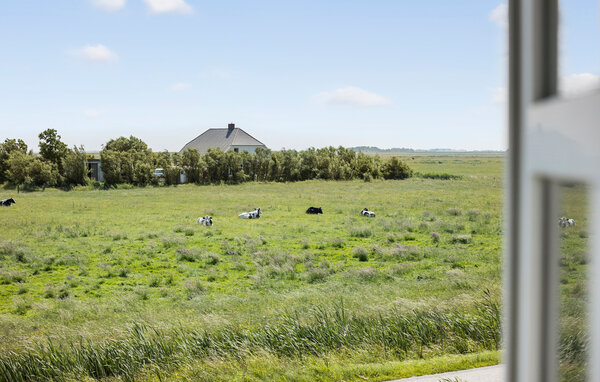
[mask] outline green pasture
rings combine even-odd
[[[452,180],[429,179],[418,176],[403,181],[312,181],[293,183],[248,183],[236,185],[157,187],[20,193],[0,188],[0,199],[13,196],[18,204],[0,211],[0,378],[27,371],[42,378],[84,378],[212,380],[360,380],[367,375],[373,381],[419,373],[498,363],[502,225],[502,156],[402,155],[402,159],[417,173],[443,173],[461,176]],[[238,220],[237,214],[259,207],[264,211],[258,220]],[[196,225],[197,217],[211,214],[214,227]],[[324,215],[305,215],[308,206],[323,207]],[[359,210],[366,207],[378,215],[373,219],[360,217]],[[27,350],[38,356],[26,357]]]

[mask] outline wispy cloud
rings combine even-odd
[[[94,62],[113,62],[117,60],[118,56],[104,45],[100,44],[96,45],[87,45],[82,48],[76,50],[72,53],[77,56],[86,60]]]
[[[501,3],[490,13],[489,17],[490,21],[494,22],[497,25],[504,28],[508,28],[508,7],[507,3]]]
[[[391,104],[390,100],[385,97],[357,87],[348,86],[348,87],[340,88],[335,90],[322,92],[312,97],[313,102],[325,104],[341,104],[364,107],[381,106]]]
[[[179,83],[175,83],[171,88],[172,91],[183,91],[191,88],[191,84],[182,82],[177,82]]]
[[[193,8],[183,0],[144,0],[144,1],[152,13],[158,14],[163,13],[173,13],[188,14],[193,12]]]
[[[582,94],[590,91],[596,89],[600,89],[600,76],[595,74],[587,73],[581,73],[577,74],[573,74],[566,76],[562,77],[559,82],[559,89],[561,93],[567,96],[574,96]]]
[[[91,0],[92,5],[97,8],[107,12],[115,12],[120,10],[125,7],[126,1],[127,0]]]
[[[101,114],[101,112],[99,110],[95,109],[87,109],[83,111],[84,116],[88,118],[96,118],[100,116]]]

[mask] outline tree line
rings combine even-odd
[[[186,174],[187,182],[200,184],[223,183],[240,183],[250,181],[290,182],[314,179],[339,180],[405,179],[412,175],[412,171],[406,164],[396,157],[383,158],[377,155],[369,155],[341,147],[310,148],[306,150],[286,150],[274,151],[264,148],[257,148],[255,153],[226,151],[219,149],[210,149],[203,155],[195,149],[188,149],[182,153],[154,152],[140,139],[132,136],[112,139],[105,144],[100,152],[100,160],[106,186],[114,186],[118,184],[130,184],[138,186],[157,184],[162,181],[168,185],[180,183],[180,173]],[[56,130],[50,128],[39,134],[39,156],[33,153],[21,139],[6,139],[0,146],[0,182],[27,188],[56,186],[66,188],[90,183],[87,162],[89,155],[84,152],[83,146],[70,148],[62,141]],[[160,179],[154,175],[155,168],[162,168],[165,172]]]

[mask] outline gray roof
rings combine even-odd
[[[195,148],[202,154],[206,153],[209,148],[219,148],[225,151],[232,146],[259,146],[266,147],[263,143],[259,141],[240,128],[235,128],[231,129],[225,128],[211,128],[206,131],[185,145],[180,152],[182,152],[190,148]]]

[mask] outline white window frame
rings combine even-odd
[[[589,278],[590,308],[591,360],[600,360],[600,207],[600,91],[576,99],[566,100],[557,96],[558,72],[558,0],[509,0],[509,152],[506,170],[507,188],[505,204],[505,246],[504,283],[505,287],[504,348],[504,361],[507,365],[507,382],[556,382],[558,377],[558,260],[559,252],[557,216],[559,185],[563,182],[580,182],[589,186],[590,193],[589,226],[590,231],[589,248],[591,261]],[[549,131],[573,138],[575,149],[569,149],[568,155],[556,157],[556,151],[561,146],[547,139]],[[600,362],[588,362],[589,381],[600,381]]]

